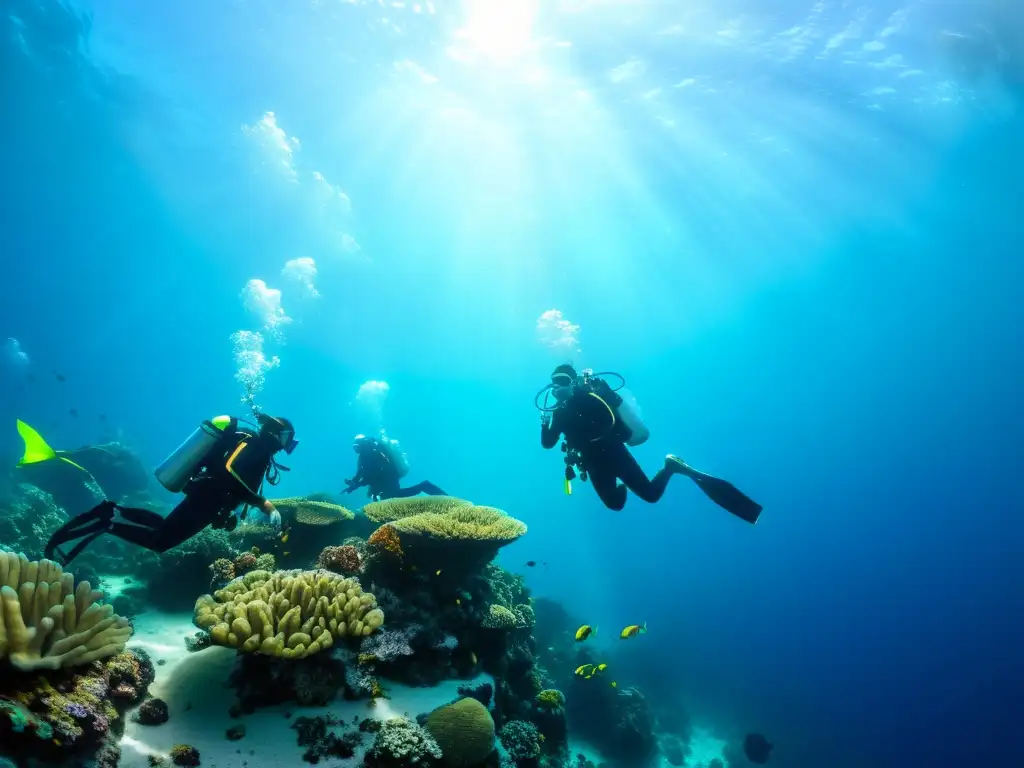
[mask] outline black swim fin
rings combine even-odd
[[[707,497],[727,511],[749,523],[756,524],[763,508],[739,490],[730,482],[712,476],[694,469],[677,457],[669,457],[670,461],[675,462],[679,467],[679,472],[694,481]]]

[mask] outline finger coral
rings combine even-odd
[[[323,526],[354,519],[354,513],[342,506],[328,502],[299,497],[271,500],[275,507],[284,515],[290,515],[297,524]]]
[[[120,653],[132,634],[132,628],[127,619],[114,614],[111,606],[98,603],[104,593],[92,589],[88,580],[75,585],[73,576],[50,560],[30,561],[23,555],[0,551],[0,643],[0,659],[7,658],[14,667],[22,671],[49,669],[82,665]]]
[[[376,605],[374,595],[363,592],[357,581],[323,571],[289,571],[279,572],[254,571],[236,579],[212,595],[202,595],[195,604],[194,622],[201,628],[208,629],[214,644],[291,659],[308,656],[333,645],[335,639],[347,636],[368,636],[383,624],[384,614]]]
[[[382,524],[412,516],[426,513],[445,514],[460,507],[471,506],[472,503],[458,498],[445,496],[416,496],[412,497],[388,499],[371,503],[363,507],[362,512],[371,522]]]

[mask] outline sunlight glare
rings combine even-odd
[[[458,38],[464,40],[478,53],[497,58],[511,58],[522,54],[531,47],[533,28],[538,8],[538,0],[464,0],[465,25],[455,33]]]

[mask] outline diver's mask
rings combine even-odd
[[[555,400],[560,403],[563,403],[570,398],[572,391],[572,387],[569,385],[552,385],[550,391]]]
[[[299,444],[295,437],[295,430],[290,421],[284,418],[272,417],[261,413],[258,418],[261,428],[261,433],[274,440],[282,451],[290,455]]]

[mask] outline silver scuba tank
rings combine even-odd
[[[186,440],[157,467],[154,474],[162,486],[172,493],[180,492],[197,471],[202,461],[223,435],[210,421],[204,421]]]

